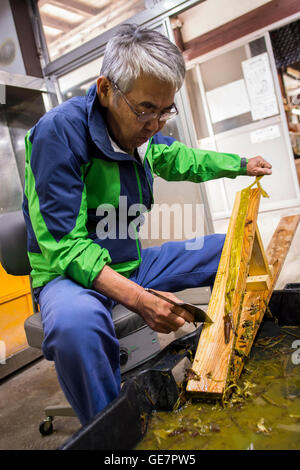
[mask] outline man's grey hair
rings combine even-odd
[[[143,73],[157,78],[172,84],[178,92],[183,83],[186,69],[183,57],[179,49],[165,36],[155,30],[147,29],[137,25],[126,24],[121,26],[116,34],[107,43],[100,73],[114,82],[125,93],[129,91],[133,85],[133,82]]]

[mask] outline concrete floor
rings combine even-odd
[[[66,403],[64,396],[57,381],[55,369],[53,363],[42,359],[36,361],[31,365],[13,376],[1,384],[0,393],[1,398],[0,411],[0,450],[14,450],[55,449],[80,428],[80,424],[77,418],[56,417],[54,421],[55,425],[53,435],[42,437],[39,431],[39,424],[45,416],[43,411],[45,406],[58,405]]]
[[[57,380],[54,363],[41,358],[0,383],[0,450],[53,450],[59,447],[81,427],[79,420],[75,417],[55,417],[53,422],[54,432],[48,436],[41,436],[39,429],[39,424],[45,418],[44,408],[48,406],[64,405],[68,406],[67,402]],[[179,332],[168,335],[159,335],[160,344],[162,348],[175,339],[195,330],[193,325],[185,325]],[[172,371],[176,381],[182,380],[184,371],[189,365],[183,361]]]
[[[40,436],[38,425],[44,417],[43,410],[45,406],[62,404],[66,402],[57,380],[54,366],[52,362],[40,359],[0,383],[0,450],[11,450],[56,449],[80,428],[80,424],[77,418],[72,417],[56,417],[54,421],[54,431],[52,435],[44,437]],[[276,287],[282,289],[287,282],[300,282],[300,226],[299,226]],[[299,207],[291,210],[261,214],[259,218],[259,226],[264,244],[266,247],[281,216],[300,212]],[[193,326],[187,325],[175,334],[165,335],[159,335],[160,342],[163,347],[176,337],[186,334],[193,330]],[[220,221],[215,224],[216,232],[225,232],[227,227],[227,221]],[[189,301],[199,303],[204,302],[197,302],[190,296]],[[181,375],[180,366],[176,374]]]

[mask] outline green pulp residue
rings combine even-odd
[[[267,193],[263,189],[260,182],[262,176],[256,178],[252,184],[241,191],[241,197],[239,207],[239,211],[237,215],[230,254],[229,268],[228,270],[229,274],[227,279],[225,293],[225,315],[232,311],[232,302],[233,296],[236,286],[241,260],[241,252],[246,219],[247,217],[247,211],[252,187],[256,184],[261,191],[262,197],[269,197]]]
[[[252,349],[252,353],[237,384],[232,386],[231,390],[232,394],[221,402],[210,402],[202,400],[194,401],[187,401],[178,411],[154,413],[150,421],[147,433],[142,442],[137,446],[137,450],[183,450],[241,450],[245,449],[265,450],[300,449],[300,360],[299,349],[300,327],[289,328],[281,328],[279,336],[260,339],[256,341]]]
[[[229,273],[227,280],[225,292],[225,315],[232,311],[232,300],[234,291],[235,291],[241,259],[241,248],[243,240],[244,227],[247,214],[247,208],[250,195],[250,187],[245,189],[241,193],[240,209],[236,221],[236,227],[234,233],[231,250],[230,254]]]

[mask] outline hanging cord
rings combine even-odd
[[[265,175],[261,175],[256,177],[254,182],[249,186],[246,188],[244,189],[251,189],[256,183],[257,185],[257,187],[261,190],[263,198],[264,197],[270,198],[268,197],[270,197],[266,191],[262,188],[260,181],[263,177]]]

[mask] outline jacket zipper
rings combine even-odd
[[[144,158],[143,165],[146,177],[147,182],[151,193],[152,199],[152,204],[154,201],[154,197],[151,184],[149,182],[146,170],[146,162],[148,151],[150,147],[152,140],[152,138],[151,138],[148,143],[147,149]],[[152,174],[152,167],[150,165],[149,160],[148,163],[151,172]],[[150,211],[150,209],[147,210]]]
[[[142,212],[141,207],[143,203],[142,190],[140,179],[137,166],[136,161],[133,161],[133,164],[136,176],[138,186],[140,202],[140,213]],[[146,158],[152,139],[150,139],[147,148],[144,158],[143,165],[142,165],[145,172],[146,179],[151,193],[153,203],[154,199],[152,188],[150,183],[149,182],[145,166]],[[141,258],[140,247],[138,241],[138,235],[137,230],[135,225],[134,224],[136,235],[136,243],[139,259],[141,262]],[[150,211],[150,209],[147,210]]]
[[[141,184],[140,179],[138,172],[138,171],[135,160],[134,162],[133,160],[133,164],[136,176],[138,186],[140,203],[140,215],[141,213],[141,207],[143,203],[142,192]],[[138,253],[139,261],[141,261],[141,257],[140,248],[138,241],[138,233],[135,224],[133,224],[135,229],[136,237],[136,244]]]

